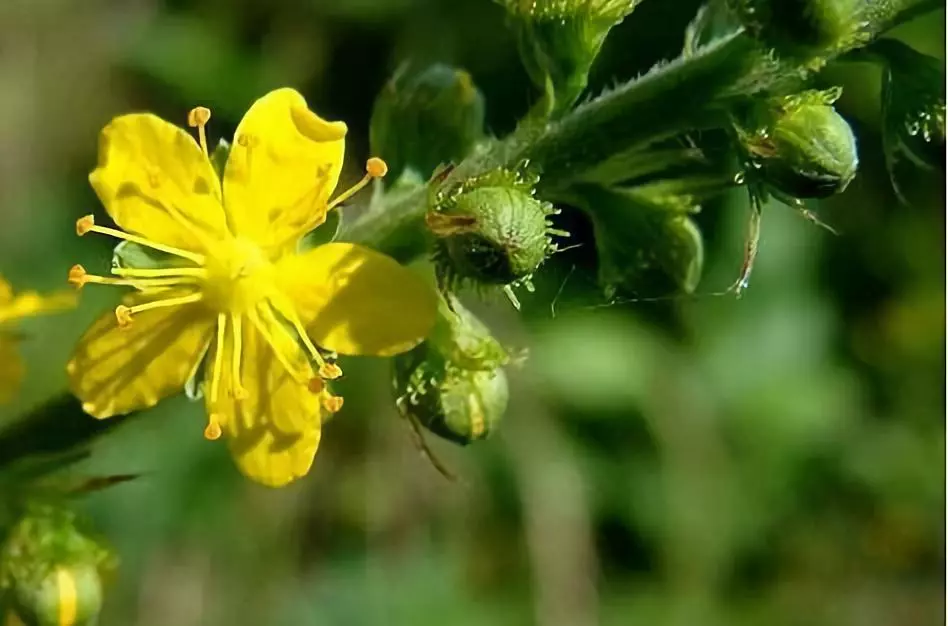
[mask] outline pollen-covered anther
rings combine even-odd
[[[222,429],[220,423],[220,419],[219,415],[215,413],[211,413],[208,419],[208,423],[204,430],[204,436],[207,440],[212,441],[219,439],[222,435]]]
[[[369,176],[373,178],[380,178],[385,176],[388,171],[388,167],[385,161],[378,157],[373,157],[368,159],[366,166],[366,171]]]
[[[325,363],[320,366],[318,373],[320,377],[327,380],[335,380],[342,376],[343,373],[340,367],[334,363]]]
[[[92,230],[95,225],[94,215],[90,214],[78,219],[76,223],[76,231],[78,236],[82,236]]]
[[[344,398],[340,396],[333,396],[327,392],[322,395],[320,399],[323,407],[328,413],[336,413],[341,410],[344,403]]]
[[[196,107],[188,113],[188,123],[190,127],[196,127],[198,131],[200,147],[206,156],[209,155],[206,137],[205,127],[211,116],[210,110],[205,107]]]
[[[193,128],[202,126],[207,124],[211,117],[211,110],[205,107],[199,106],[191,110],[188,115],[188,125]]]
[[[78,289],[83,287],[87,282],[87,277],[88,275],[83,265],[77,264],[71,267],[68,274],[68,282],[73,285]]]
[[[325,383],[323,379],[317,376],[310,379],[307,386],[310,392],[317,394],[321,393],[325,388]]]
[[[131,308],[124,305],[118,305],[115,309],[115,314],[118,326],[124,328],[129,326],[133,321]]]

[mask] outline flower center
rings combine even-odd
[[[274,266],[270,263],[262,250],[254,243],[246,239],[237,237],[221,242],[208,253],[205,266],[207,273],[204,283],[205,303],[214,310],[221,313],[242,314],[251,310],[272,292],[275,277]]]

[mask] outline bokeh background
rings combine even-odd
[[[596,272],[590,229],[578,216],[566,216],[579,247],[547,264],[520,317],[501,301],[473,305],[508,345],[530,348],[531,360],[512,372],[511,407],[495,437],[462,450],[431,437],[429,442],[464,481],[448,483],[420,456],[390,400],[388,363],[369,359],[347,361],[346,409],[328,425],[310,477],[280,491],[255,486],[237,474],[224,447],[203,440],[203,408],[176,397],[101,440],[80,474],[142,472],[140,479],[88,497],[79,506],[85,521],[111,543],[121,563],[108,588],[104,626],[275,625],[729,625],[924,626],[944,623],[945,405],[945,216],[942,172],[918,178],[910,187],[911,207],[896,202],[883,164],[879,118],[880,70],[864,64],[833,67],[821,78],[846,88],[839,106],[859,134],[862,171],[846,193],[815,209],[841,232],[834,237],[781,206],[766,206],[759,263],[744,299],[707,298],[601,307],[582,305]],[[507,133],[534,97],[500,7],[486,0],[4,0],[0,5],[0,269],[18,289],[59,290],[72,263],[105,269],[109,242],[74,236],[74,219],[100,207],[85,179],[95,162],[96,134],[112,115],[146,109],[182,124],[194,104],[212,107],[211,137],[228,136],[251,101],[274,86],[295,85],[323,117],[345,120],[351,128],[346,177],[356,179],[367,154],[367,125],[375,95],[399,63],[443,61],[468,69],[486,96],[490,132]],[[592,81],[599,89],[676,54],[697,2],[648,0],[609,38]],[[88,288],[76,312],[24,323],[28,379],[15,404],[0,408],[4,422],[65,388],[63,365],[77,336],[118,294]],[[747,198],[739,194],[707,205],[700,218],[710,257],[700,292],[730,285],[740,264]],[[944,58],[944,12],[907,24],[893,34],[924,52]]]

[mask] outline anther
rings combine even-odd
[[[329,380],[335,380],[342,376],[342,370],[336,363],[325,363],[320,366],[318,373],[321,378]]]
[[[208,108],[199,106],[192,109],[188,115],[188,125],[193,128],[202,126],[207,124],[211,116],[211,112]]]
[[[309,391],[315,394],[321,393],[325,389],[325,384],[322,378],[318,377],[314,377],[309,380],[308,387]]]
[[[235,383],[232,390],[232,395],[235,400],[240,401],[248,399],[250,396],[249,392],[243,387],[239,383]]]
[[[89,232],[95,225],[94,216],[91,213],[77,220],[76,225],[76,231],[78,236],[82,236]]]
[[[366,164],[366,171],[369,176],[373,178],[380,178],[385,176],[388,171],[388,167],[386,163],[383,159],[376,157],[371,157]]]
[[[214,441],[220,438],[222,434],[222,429],[220,425],[218,414],[210,414],[208,423],[204,431],[204,437],[210,441]]]
[[[196,107],[189,112],[188,119],[188,123],[190,127],[196,127],[198,131],[200,146],[205,155],[209,156],[205,130],[205,126],[211,117],[211,113],[209,109],[205,107]]]
[[[386,175],[388,170],[387,164],[381,158],[373,157],[366,162],[366,174],[360,181],[350,188],[342,193],[328,204],[327,211],[332,209],[344,202],[350,198],[368,185],[373,179],[382,177]]]
[[[326,411],[330,413],[337,413],[342,407],[344,403],[343,397],[339,396],[334,396],[327,393],[321,396],[321,404]]]
[[[115,309],[115,315],[117,320],[118,326],[124,328],[129,326],[132,322],[132,312],[130,307],[123,305],[118,305]]]
[[[77,288],[82,288],[86,283],[87,272],[83,266],[78,263],[70,268],[68,275],[68,282]]]

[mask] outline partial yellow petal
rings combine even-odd
[[[252,105],[237,128],[224,173],[224,197],[228,222],[235,233],[250,238],[267,248],[282,247],[295,241],[325,219],[326,205],[338,181],[342,166],[346,125],[340,122],[327,122],[309,110],[303,97],[293,89],[284,88],[270,92]]]
[[[166,245],[193,251],[203,251],[206,242],[218,239],[227,232],[221,199],[220,183],[211,164],[194,139],[183,130],[151,114],[130,114],[115,118],[101,131],[98,166],[90,175],[89,180],[109,214],[122,229]]]
[[[310,392],[306,385],[291,376],[270,345],[252,323],[242,323],[242,346],[240,364],[240,385],[245,393],[237,394],[231,367],[234,345],[233,341],[225,341],[222,361],[221,382],[216,403],[212,402],[205,384],[205,396],[208,413],[217,416],[236,463],[244,474],[262,484],[274,487],[283,486],[306,474],[311,466],[320,440],[321,424],[321,410],[318,395]],[[267,325],[267,330],[292,365],[306,364],[305,356],[284,331]],[[214,363],[213,352],[207,362]]]
[[[278,271],[281,288],[294,305],[314,342],[323,347],[343,354],[388,356],[408,350],[427,337],[435,321],[436,301],[434,290],[418,276],[389,257],[358,245],[345,243],[332,243],[321,246],[301,255],[288,256],[279,262]]]
[[[6,336],[0,330],[0,404],[10,401],[20,386],[24,373],[23,363],[18,353],[15,336]]]
[[[132,324],[119,329],[114,312],[106,313],[94,323],[80,340],[67,367],[71,390],[82,402],[84,411],[99,419],[151,407],[162,399],[180,391],[194,371],[206,350],[212,334],[214,318],[199,304],[146,310],[135,315]],[[137,304],[147,300],[142,293],[126,298],[126,304]]]
[[[0,324],[13,320],[69,309],[75,306],[77,298],[74,290],[63,290],[46,296],[42,296],[34,291],[21,292],[18,296],[8,299],[4,303],[2,295],[0,295]]]

